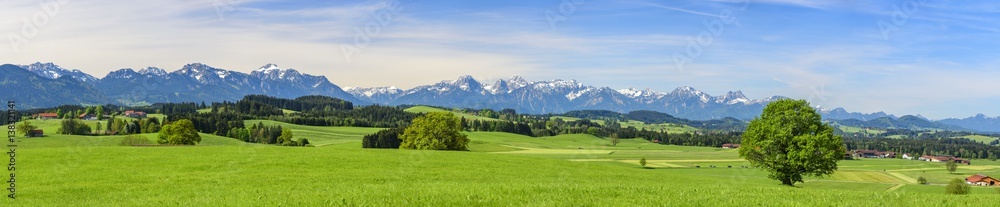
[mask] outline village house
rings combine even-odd
[[[724,149],[732,149],[739,148],[740,146],[740,144],[735,144],[725,143],[727,144],[723,144],[722,147]]]
[[[128,110],[123,113],[124,116],[132,118],[146,118],[147,114],[146,113],[141,111]]]
[[[968,184],[972,185],[987,186],[997,186],[1000,182],[998,180],[988,176],[980,174],[976,174],[965,179],[966,180]]]
[[[910,154],[908,153],[906,153],[902,155],[902,158],[905,159],[913,160],[917,158],[915,157],[914,157]]]
[[[850,152],[854,158],[896,158],[896,153],[894,152],[883,152],[876,150],[855,150],[851,152]]]
[[[38,113],[40,114],[36,114],[35,117],[37,119],[47,120],[48,119],[57,119],[59,118],[57,113]]]

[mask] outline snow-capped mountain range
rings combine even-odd
[[[370,88],[350,87],[345,90],[360,100],[383,105],[416,105],[421,104],[451,107],[486,108],[511,108],[528,113],[559,113],[574,110],[610,110],[622,112],[637,110],[652,110],[670,113],[680,117],[695,119],[710,119],[727,117],[750,118],[758,114],[765,104],[780,97],[776,96],[762,99],[752,99],[747,97],[740,91],[730,92],[721,96],[713,96],[691,87],[680,87],[669,93],[656,92],[650,89],[641,90],[634,88],[616,90],[605,87],[588,86],[573,80],[528,81],[519,76],[498,80],[493,83],[483,83],[470,76],[462,76],[454,80],[446,80],[432,85],[420,86],[405,91],[395,87],[380,87]]]
[[[22,69],[31,73],[2,72],[13,80],[39,78],[40,81],[60,79],[59,84],[42,88],[35,84],[13,81],[3,87],[20,89],[17,93],[3,95],[21,101],[23,107],[48,107],[66,104],[99,104],[106,103],[132,105],[168,102],[235,101],[249,94],[262,94],[285,98],[293,98],[306,95],[323,95],[342,99],[362,105],[369,104],[394,105],[431,105],[449,107],[504,109],[511,108],[523,113],[541,114],[548,113],[559,113],[575,110],[608,110],[622,112],[638,110],[650,110],[663,112],[682,118],[701,120],[729,117],[748,120],[759,114],[766,104],[782,97],[775,96],[758,99],[748,98],[740,91],[729,92],[720,96],[713,96],[688,86],[679,87],[668,93],[636,88],[616,89],[586,85],[575,80],[529,81],[519,76],[498,80],[492,83],[483,83],[468,75],[452,80],[448,80],[404,90],[393,86],[369,88],[350,87],[345,90],[330,82],[326,77],[305,74],[293,69],[286,69],[274,64],[268,64],[246,73],[218,68],[199,63],[188,64],[172,72],[154,67],[143,68],[137,71],[129,68],[116,70],[99,79],[75,69],[69,70],[52,63],[35,63],[27,65],[4,65],[5,70]],[[34,98],[30,94],[47,94],[37,90],[59,90],[52,87],[80,87],[80,85],[65,81],[76,81],[87,87],[86,94],[74,94],[58,97]],[[881,117],[895,117],[884,113],[867,114],[851,113],[839,108],[832,110],[823,110],[825,115],[833,118],[869,120]]]

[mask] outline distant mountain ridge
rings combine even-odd
[[[540,114],[549,113],[559,113],[576,110],[608,110],[625,113],[638,110],[647,110],[665,112],[680,117],[698,120],[717,119],[727,117],[746,119],[755,117],[768,102],[784,97],[776,96],[760,99],[749,99],[740,91],[730,92],[722,96],[712,96],[691,87],[680,87],[669,93],[656,92],[650,89],[640,90],[633,88],[616,90],[606,87],[587,86],[574,80],[528,81],[519,76],[498,80],[492,84],[482,83],[470,76],[462,76],[454,80],[447,80],[431,85],[420,86],[407,90],[390,87],[363,88],[357,87],[348,88],[346,91],[367,102],[386,105],[431,105],[447,107],[480,108],[492,108],[496,109],[511,108],[520,112]]]
[[[956,125],[953,125],[945,123],[932,121],[912,115],[906,115],[898,118],[890,117],[882,117],[866,121],[855,119],[833,120],[828,119],[828,120],[841,125],[864,128],[896,129],[927,130],[933,129],[936,130],[964,131],[968,131],[969,129]]]
[[[941,120],[939,122],[952,125],[962,126],[969,129],[986,132],[1000,132],[1000,116],[994,117],[989,117],[983,114],[978,114],[975,116],[960,119],[956,118],[952,118]]]
[[[577,110],[607,110],[623,113],[644,110],[667,113],[680,118],[695,120],[721,119],[726,117],[747,120],[759,115],[766,104],[785,97],[774,96],[757,99],[746,97],[739,89],[716,97],[688,86],[679,87],[668,93],[636,88],[618,89],[590,86],[573,80],[529,81],[519,76],[498,80],[493,83],[483,83],[468,75],[406,90],[394,87],[381,87],[369,88],[351,87],[344,89],[330,82],[326,77],[305,74],[293,69],[285,69],[273,64],[268,64],[246,73],[217,68],[201,63],[188,64],[172,72],[156,67],[143,68],[137,71],[130,68],[116,70],[99,79],[75,69],[70,70],[51,63],[34,63],[27,65],[4,65],[3,74],[11,80],[33,80],[29,81],[10,81],[0,84],[7,89],[16,89],[16,93],[7,92],[6,97],[21,101],[22,107],[48,107],[66,104],[92,104],[109,103],[129,105],[139,105],[163,102],[235,101],[248,94],[261,94],[284,98],[291,98],[309,95],[323,95],[350,101],[360,105],[374,104],[387,105],[431,105],[444,107],[514,109],[521,113],[543,114],[560,113]],[[842,108],[820,109],[825,119],[870,121],[884,118],[899,119],[895,116],[881,112],[869,114],[850,112]],[[949,119],[942,122],[965,126],[973,123]],[[989,129],[996,124],[968,128],[978,130]],[[65,94],[52,91],[73,91]],[[17,68],[26,72],[16,72]],[[38,94],[48,94],[43,98]]]

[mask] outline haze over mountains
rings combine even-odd
[[[714,96],[688,86],[679,87],[668,93],[636,88],[616,89],[588,85],[572,80],[529,81],[517,76],[485,84],[469,76],[464,76],[406,90],[394,87],[356,88],[342,88],[332,83],[325,76],[315,76],[269,64],[247,74],[213,67],[199,63],[192,63],[172,72],[159,68],[149,67],[136,70],[129,68],[114,70],[100,79],[79,70],[70,70],[51,63],[35,63],[28,65],[0,65],[0,84],[4,89],[3,96],[18,101],[19,108],[51,107],[66,104],[112,104],[139,105],[164,102],[236,101],[249,94],[262,94],[284,98],[292,98],[307,95],[323,95],[342,99],[360,104],[403,105],[427,105],[469,108],[515,109],[519,112],[533,114],[560,113],[576,110],[607,110],[621,112],[648,110],[664,112],[678,117],[695,120],[718,119],[728,117],[747,120],[757,116],[767,103],[784,97],[774,96],[757,99],[747,97],[740,91],[732,91],[722,95]],[[868,121],[885,118],[895,120],[900,118],[881,112],[867,114],[848,111],[842,108],[820,109],[826,119]],[[940,122],[981,131],[996,131],[1000,118],[980,116],[963,119],[947,119]]]

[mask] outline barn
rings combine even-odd
[[[980,174],[977,174],[966,178],[967,183],[971,185],[988,186],[997,186],[1000,182],[1000,181],[988,176]]]

